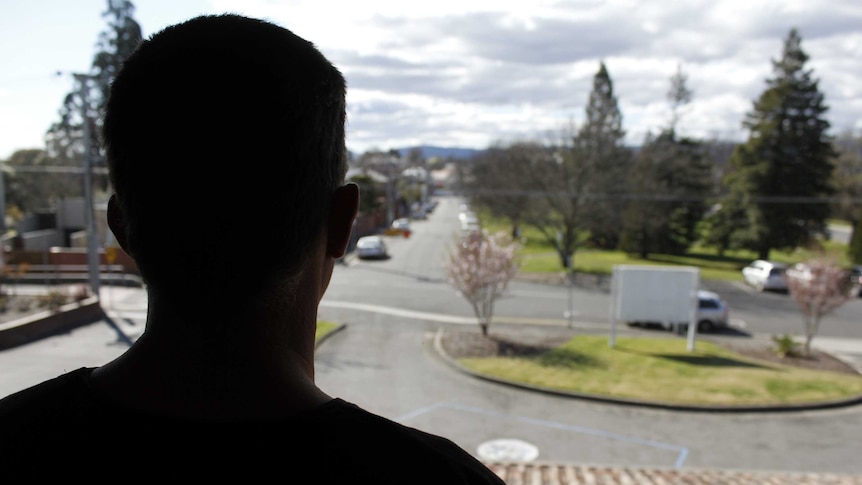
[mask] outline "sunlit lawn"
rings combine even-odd
[[[318,341],[333,331],[338,327],[338,324],[330,321],[318,320],[317,325],[317,329],[315,339],[315,341]]]
[[[700,267],[701,279],[741,281],[741,268],[757,258],[756,252],[743,250],[727,251],[720,256],[715,249],[695,245],[684,255],[651,254],[647,260],[620,251],[580,248],[576,251],[573,261],[576,272],[611,275],[614,265],[628,264],[637,265],[675,265]],[[520,271],[531,273],[550,273],[564,271],[559,257],[553,247],[538,230],[529,226],[521,226],[523,264]],[[790,252],[773,250],[770,255],[770,259],[791,264],[802,261],[816,255],[816,251],[801,249]],[[830,241],[823,241],[823,251],[835,257],[841,264],[849,265],[846,253],[846,244]],[[500,230],[511,231],[511,225],[505,221],[492,219],[485,214],[482,218],[482,226],[493,232]]]
[[[697,341],[694,351],[689,352],[684,338],[617,338],[615,348],[610,348],[608,336],[577,336],[562,346],[542,355],[515,358],[489,357],[459,359],[462,365],[477,372],[500,378],[557,390],[621,398],[696,405],[763,405],[819,402],[854,397],[862,394],[862,376],[809,370],[751,360],[705,341]]]

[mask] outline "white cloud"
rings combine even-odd
[[[314,42],[346,74],[349,90],[348,146],[357,151],[372,147],[386,149],[421,143],[482,148],[497,140],[526,138],[561,129],[569,120],[580,122],[599,60],[606,61],[621,107],[629,142],[636,143],[667,120],[665,93],[678,63],[687,75],[695,95],[679,130],[696,135],[742,138],[741,120],[771,75],[771,60],[780,56],[783,39],[791,27],[798,27],[830,110],[827,115],[836,131],[861,127],[862,67],[862,4],[854,0],[641,1],[629,0],[538,0],[443,0],[431,2],[320,0],[279,1],[265,0],[212,0],[207,4],[154,0],[139,5],[139,20],[147,34],[197,13],[234,12],[269,19]],[[68,88],[38,91],[34,79],[59,68],[86,69],[92,56],[103,4],[96,0],[78,3],[91,9],[81,30],[73,30],[80,22],[67,22],[55,29],[45,22],[60,22],[56,15],[47,20],[26,0],[17,1],[16,22],[22,25],[40,24],[41,29],[15,29],[17,49],[0,50],[6,74],[0,76],[0,93],[6,92],[0,112],[0,125],[8,129],[0,140],[0,156],[7,155],[21,143],[40,142]],[[28,88],[10,81],[10,72],[24,77]],[[53,50],[64,52],[62,58],[51,55]],[[63,38],[47,38],[56,30]]]

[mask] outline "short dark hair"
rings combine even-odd
[[[344,181],[346,169],[345,131],[345,78],[313,44],[268,21],[226,14],[201,16],[167,28],[146,39],[126,61],[113,82],[105,114],[103,134],[111,182],[126,221],[128,248],[147,284],[164,292],[194,292],[200,299],[228,292],[236,296],[254,293],[302,268],[303,255],[320,236],[333,193]]]

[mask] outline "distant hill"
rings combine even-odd
[[[429,159],[434,157],[438,157],[444,159],[448,158],[465,159],[469,159],[485,150],[475,149],[451,147],[442,147],[422,145],[417,148],[422,150],[424,158]],[[417,147],[398,148],[397,150],[402,157],[406,156],[410,151]]]

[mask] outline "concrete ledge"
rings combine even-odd
[[[65,331],[103,319],[105,314],[97,297],[92,296],[81,301],[64,305],[57,311],[46,310],[14,321],[0,324],[0,350],[22,345],[50,335]]]

